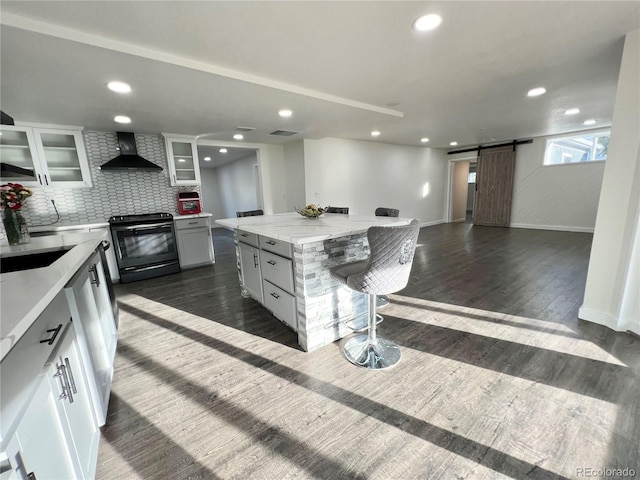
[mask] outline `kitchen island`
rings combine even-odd
[[[367,259],[369,254],[367,231],[371,226],[398,226],[410,223],[410,218],[400,218],[334,214],[325,214],[317,219],[308,219],[296,213],[279,214],[215,220],[217,224],[233,228],[241,292],[242,296],[256,299],[282,321],[298,333],[298,344],[306,351],[312,351],[331,343],[367,325],[367,302],[364,294],[347,288],[331,278],[329,269],[342,263]]]

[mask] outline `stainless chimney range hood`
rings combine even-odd
[[[131,170],[162,171],[161,167],[150,161],[145,159],[137,154],[137,151],[134,134],[131,132],[116,132],[121,154],[100,166],[100,170],[114,171]]]

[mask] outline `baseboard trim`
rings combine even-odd
[[[588,321],[605,326],[613,330],[618,331],[625,331],[629,328],[623,327],[618,325],[618,319],[609,313],[603,312],[587,307],[583,306],[579,307],[578,316],[580,319]]]
[[[544,230],[563,231],[585,233],[594,233],[594,227],[579,227],[573,226],[551,225],[525,224],[521,223],[511,223],[510,226],[512,228],[533,229]]]
[[[452,220],[452,223],[461,223],[466,221],[466,217],[462,217],[464,218],[460,218]]]
[[[445,220],[443,219],[439,219],[439,220],[428,222],[422,222],[420,223],[420,227],[426,227],[440,224],[445,223]]]

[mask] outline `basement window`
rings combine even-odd
[[[598,131],[575,135],[551,138],[547,140],[545,150],[544,165],[557,165],[582,163],[600,161],[604,161],[607,157],[610,135],[610,131]]]

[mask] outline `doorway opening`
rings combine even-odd
[[[477,164],[476,166],[476,158],[470,158],[470,159],[451,161],[449,170],[450,180],[449,211],[448,222],[453,223],[473,223],[473,214],[475,195]]]
[[[234,218],[237,211],[263,209],[263,201],[259,170],[259,148],[236,147],[221,145],[204,145],[198,144],[197,148],[201,174],[201,193],[203,210],[213,214],[213,220],[221,218]]]

